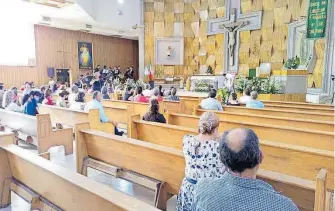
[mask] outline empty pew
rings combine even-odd
[[[263,105],[286,105],[298,107],[302,107],[317,108],[328,108],[333,109],[334,107],[334,105],[324,104],[305,103],[299,102],[280,101],[269,101],[263,100],[265,101],[261,101],[265,104]]]
[[[73,211],[78,210],[82,211],[103,210],[130,210],[134,211],[143,210],[153,211],[158,209],[132,197],[99,183],[85,177],[60,166],[21,148],[12,144],[14,138],[13,134],[5,134],[0,137],[0,167],[1,171],[0,178],[0,189],[1,193],[0,208],[6,207],[11,204],[11,192],[14,192],[31,205],[31,210],[58,211],[66,210]]]
[[[147,187],[147,181],[148,177],[164,183],[159,193],[156,197],[158,197],[156,201],[160,202],[160,208],[164,209],[169,195],[168,193],[177,195],[184,176],[185,167],[185,163],[183,155],[181,151],[176,149],[128,138],[122,137],[112,136],[99,131],[91,130],[87,124],[81,124],[76,126],[76,141],[77,151],[76,156],[78,173],[86,175],[86,168],[89,167],[123,178],[127,176],[122,172],[135,172],[140,178],[127,179]],[[324,207],[330,203],[330,193],[326,193],[326,184],[327,176],[325,170],[315,170],[316,174],[309,180],[270,171],[263,169],[263,165],[268,165],[262,163],[261,168],[258,172],[258,178],[270,183],[275,189],[293,200],[301,210],[311,210],[325,211]],[[318,174],[317,181],[314,180]],[[265,160],[269,158],[266,155]],[[325,195],[329,196],[325,199]]]
[[[287,110],[285,111],[278,109],[266,109],[268,108],[261,109],[257,109],[249,108],[234,106],[223,106],[223,110],[229,112],[241,113],[256,114],[265,115],[276,116],[294,118],[299,118],[309,120],[315,120],[330,121],[334,121],[334,115],[332,114],[323,114],[312,112],[291,111]],[[200,107],[196,106],[195,108],[196,110]]]
[[[310,180],[313,180],[315,175],[317,174],[316,170],[323,168],[329,170],[328,187],[333,190],[334,176],[334,151],[317,149],[310,147],[300,146],[296,144],[295,139],[290,139],[288,140],[282,140],[287,142],[285,143],[265,140],[261,140],[260,142],[263,153],[266,158],[262,165],[262,168],[268,170],[277,172]],[[169,125],[139,120],[137,115],[133,115],[128,126],[128,137],[164,146],[171,147],[178,149],[182,149],[182,140],[185,135],[190,134],[198,134],[195,129],[172,125]],[[258,136],[258,131],[255,132]]]
[[[96,126],[100,128],[101,130],[112,134],[114,130],[110,130],[111,123],[100,123],[100,118],[93,118],[89,121],[89,113],[85,111],[79,111],[66,108],[45,105],[41,105],[39,109],[40,113],[46,113],[50,114],[53,120],[60,123],[65,124],[72,126],[79,123],[88,122],[92,123],[95,122]],[[104,106],[105,113],[109,119],[123,124],[127,124],[128,119],[128,115],[133,114],[133,105],[127,106]]]
[[[217,114],[221,120],[230,120],[243,122],[254,123],[259,123],[272,125],[277,126],[285,126],[298,128],[312,130],[316,130],[332,132],[334,131],[334,122],[329,121],[315,120],[310,120],[299,118],[282,117],[265,115],[254,114],[244,113],[223,112],[217,111],[210,111]],[[200,116],[200,115],[209,110],[200,109],[196,109],[194,115]]]
[[[296,145],[303,146],[332,151],[334,150],[334,133],[330,132],[315,130],[298,128],[293,125],[291,127],[268,124],[264,122],[251,122],[244,119],[237,120],[233,117],[230,119],[224,119],[220,118],[219,132],[223,132],[227,130],[239,127],[246,127],[254,130],[260,139],[267,140],[276,141],[289,144],[293,143]],[[168,124],[180,126],[197,129],[198,127],[199,116],[187,115],[183,114],[171,113],[167,113],[167,122]],[[224,111],[222,115],[226,115]]]
[[[300,106],[292,105],[283,105],[271,104],[269,105],[265,105],[265,108],[272,109],[279,109],[285,111],[285,110],[292,111],[310,112],[324,114],[334,114],[334,108],[328,108],[320,107],[322,108],[316,107],[313,108],[309,107]]]
[[[72,133],[73,129],[69,128],[54,130],[51,123],[50,114],[40,114],[36,116],[31,116],[20,113],[4,110],[0,110],[0,124],[5,127],[7,131],[12,131],[18,134],[18,138],[22,140],[37,146],[38,153],[43,153],[48,151],[50,147],[59,146],[64,146],[65,150],[65,154],[68,155],[73,153],[73,137]]]

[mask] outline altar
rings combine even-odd
[[[191,76],[190,81],[191,79],[191,85],[190,90],[194,92],[204,92],[208,93],[209,89],[212,88],[216,90],[223,87],[224,85],[225,78],[224,76],[208,74],[198,74],[200,75],[195,75]]]

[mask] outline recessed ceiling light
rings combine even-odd
[[[124,3],[124,0],[118,0],[119,3],[122,4]]]

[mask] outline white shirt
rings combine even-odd
[[[153,94],[153,90],[146,89],[144,90],[143,90],[142,94],[146,97],[151,97]]]
[[[241,96],[238,101],[240,104],[247,104],[250,100],[251,102],[251,97],[249,96]]]
[[[86,103],[77,102],[73,102],[72,104],[71,102],[69,109],[79,111],[85,111],[85,109]]]
[[[75,101],[77,94],[78,93],[70,93],[68,97],[68,100],[70,104],[77,102]]]
[[[17,103],[12,102],[4,109],[6,110],[15,112],[19,112],[21,113],[23,112],[23,108],[16,104]]]

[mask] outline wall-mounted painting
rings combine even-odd
[[[155,64],[158,65],[183,65],[184,61],[184,40],[182,36],[181,38],[175,37],[167,37],[165,38],[156,38],[155,41]]]
[[[93,69],[93,47],[92,43],[86,42],[78,42],[78,53],[79,69]]]

